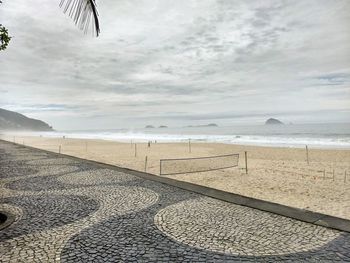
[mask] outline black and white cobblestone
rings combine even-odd
[[[341,235],[338,231],[334,231],[318,226],[310,224],[308,225],[302,222],[270,213],[254,210],[250,208],[224,202],[210,198],[203,197],[193,200],[188,200],[172,205],[168,206],[157,213],[154,219],[155,223],[160,230],[178,241],[191,246],[214,251],[230,254],[261,255],[279,255],[302,252],[306,252],[323,246]]]

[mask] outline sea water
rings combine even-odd
[[[203,126],[197,127],[158,128],[130,129],[98,130],[62,131],[34,133],[44,136],[57,137],[96,139],[100,139],[120,141],[147,142],[147,141],[168,142],[187,142],[189,139],[194,142],[208,142],[249,145],[268,146],[297,147],[304,147],[307,145],[319,148],[341,148],[350,149],[350,123],[339,123],[335,124],[299,124],[277,125],[245,125],[210,127]]]

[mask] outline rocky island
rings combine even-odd
[[[185,127],[188,127],[192,128],[195,127],[218,127],[218,125],[214,123],[209,123],[211,124],[199,125],[190,125]]]
[[[266,120],[265,125],[283,125],[284,123],[277,119],[273,118],[268,118],[270,119]]]

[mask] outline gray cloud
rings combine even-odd
[[[350,116],[343,113],[350,108],[349,82],[350,70],[350,33],[348,29],[350,22],[350,4],[347,0],[269,1],[256,2],[220,0],[180,0],[175,2],[168,0],[108,0],[98,1],[102,28],[101,36],[97,39],[84,35],[75,28],[71,20],[63,15],[56,2],[51,0],[13,0],[4,2],[0,7],[1,22],[8,27],[13,38],[9,48],[0,54],[0,64],[7,66],[0,69],[0,107],[19,111],[49,122],[58,129],[81,128],[104,125],[108,128],[117,128],[121,126],[144,126],[144,122],[168,121],[171,126],[216,119],[228,124],[237,119],[247,122],[261,119],[268,115],[285,115],[292,121],[315,121],[313,114],[319,116],[316,121],[350,121]],[[330,114],[320,114],[326,111]]]

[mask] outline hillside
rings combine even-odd
[[[14,130],[18,131],[22,130],[39,131],[49,131],[53,130],[51,126],[50,126],[46,123],[40,120],[29,118],[23,115],[16,112],[10,111],[3,109],[0,108],[0,130]]]

